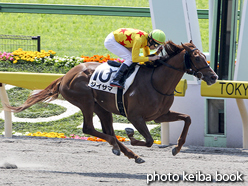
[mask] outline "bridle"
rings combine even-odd
[[[204,77],[202,72],[200,71],[206,68],[210,68],[210,66],[208,65],[204,67],[200,68],[197,68],[194,63],[193,63],[191,59],[191,55],[190,54],[194,52],[196,50],[198,50],[198,48],[195,48],[190,51],[186,51],[184,55],[184,59],[183,64],[184,62],[184,66],[183,70],[175,67],[161,60],[156,60],[160,63],[172,69],[179,71],[183,73],[188,73],[186,74],[192,75],[199,79],[203,79]],[[163,95],[169,96],[173,96],[176,94],[165,94],[156,89],[153,84],[152,79],[155,69],[154,67],[153,70],[151,77],[151,83],[154,89],[159,93]],[[176,93],[180,93],[178,92],[175,90]],[[198,77],[199,73],[201,75]]]
[[[190,51],[191,52],[186,51],[184,55],[184,72],[185,72],[190,75],[193,75],[199,79],[203,79],[204,77],[201,71],[202,70],[206,68],[210,68],[209,64],[208,66],[207,64],[206,66],[201,68],[197,68],[193,62],[192,62],[191,58],[190,53],[192,53],[196,50],[198,50],[198,48],[195,48]],[[198,74],[200,74],[200,77],[198,77]]]
[[[193,75],[199,79],[203,79],[204,77],[201,71],[202,70],[206,68],[210,68],[210,66],[208,65],[204,67],[200,68],[197,68],[194,64],[191,59],[191,55],[190,54],[194,52],[196,50],[198,50],[198,48],[195,48],[190,51],[191,52],[186,51],[184,55],[184,59],[183,64],[184,62],[184,66],[183,70],[175,67],[161,60],[156,60],[160,63],[168,67],[181,72],[186,73],[190,75]],[[199,77],[196,75],[200,74],[201,76]]]

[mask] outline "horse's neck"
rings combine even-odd
[[[177,85],[181,79],[184,73],[178,70],[173,69],[168,67],[164,65],[162,65],[155,71],[153,80],[156,87],[160,87],[159,90],[164,93],[166,94],[170,94],[173,93]],[[175,56],[170,59],[168,59],[167,64],[168,64],[178,69],[184,70],[183,69],[183,54],[179,53],[181,54],[179,54]]]

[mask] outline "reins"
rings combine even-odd
[[[190,75],[193,75],[199,79],[201,79],[203,78],[203,74],[200,71],[206,68],[209,68],[209,65],[206,66],[198,69],[194,64],[191,59],[190,56],[191,58],[190,54],[191,53],[198,49],[199,48],[195,48],[190,51],[190,53],[187,50],[184,55],[184,70],[177,68],[161,60],[156,60],[160,63],[172,69],[179,71],[183,73],[186,73]],[[176,93],[170,94],[165,94],[161,92],[156,88],[155,87],[152,80],[153,79],[153,75],[155,70],[155,67],[154,67],[152,72],[151,79],[151,84],[154,90],[155,90],[160,94],[166,96],[173,96],[177,93],[179,93],[181,93],[174,90]],[[200,78],[196,76],[200,73],[201,74],[201,78]],[[194,71],[192,67],[194,67],[195,70]]]

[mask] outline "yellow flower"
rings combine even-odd
[[[30,62],[34,62],[35,58],[45,58],[46,56],[49,57],[51,53],[54,54],[56,54],[56,52],[55,52],[51,50],[50,49],[47,53],[45,50],[41,50],[41,52],[35,51],[23,51],[20,47],[19,49],[11,53],[14,55],[15,63],[17,63],[17,61],[21,59],[22,60]]]
[[[19,61],[15,60],[13,62],[14,64],[18,62]]]
[[[154,143],[157,144],[161,144],[161,141],[157,140],[154,140]]]
[[[47,51],[54,55],[55,54],[57,53],[52,50]]]

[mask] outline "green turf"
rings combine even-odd
[[[147,32],[152,31],[152,25],[151,18],[145,17],[128,17],[106,16],[76,15],[65,15],[43,14],[32,14],[10,13],[0,13],[0,19],[2,20],[2,24],[0,24],[0,34],[19,35],[30,35],[34,36],[41,35],[41,48],[45,50],[54,50],[58,56],[79,56],[83,55],[92,56],[96,54],[101,55],[105,55],[109,53],[107,49],[104,46],[104,39],[112,31],[122,27],[138,28]],[[103,1],[99,0],[87,1],[67,1],[63,0],[59,1],[43,0],[45,1],[37,0],[36,1],[30,0],[5,0],[4,2],[18,3],[61,4],[84,5],[93,5],[116,6],[148,7],[149,7],[149,0],[133,1],[121,1],[107,0]],[[199,20],[204,51],[208,51],[208,20]],[[197,0],[197,8],[202,9],[207,8],[208,2],[207,0]],[[112,53],[111,56],[116,57]]]

